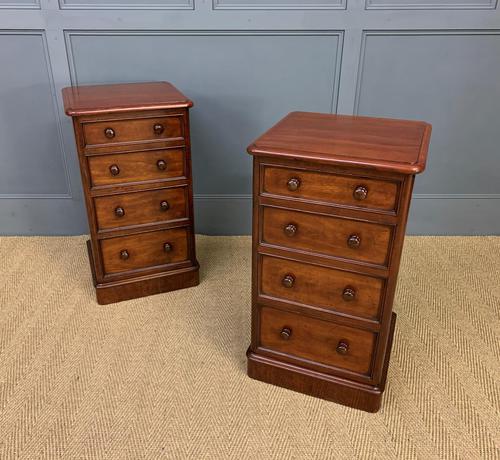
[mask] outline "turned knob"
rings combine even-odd
[[[294,284],[295,280],[295,278],[293,275],[289,274],[287,274],[282,280],[282,285],[287,288],[292,288]]]
[[[281,338],[285,340],[289,340],[292,334],[292,332],[290,328],[286,327],[284,327],[280,333]]]
[[[353,195],[355,199],[361,201],[367,198],[368,192],[368,191],[367,187],[361,185],[356,187],[353,193]]]
[[[354,289],[349,287],[346,287],[343,292],[342,295],[343,299],[346,301],[350,301],[354,300],[356,293]]]
[[[349,247],[354,249],[359,247],[361,243],[361,239],[359,235],[353,234],[354,235],[350,235],[347,241],[347,243]]]
[[[172,248],[172,244],[167,242],[166,244],[165,242],[163,246],[164,252],[168,253],[172,251],[173,247]]]
[[[289,224],[285,226],[284,231],[287,236],[294,236],[297,231],[297,226],[293,224]]]
[[[120,257],[122,260],[126,260],[129,259],[129,254],[127,250],[122,250],[120,253]]]
[[[161,124],[155,124],[153,127],[154,133],[157,135],[161,135],[164,131],[165,129],[163,125]]]
[[[349,345],[347,341],[343,340],[340,340],[336,348],[337,353],[344,355],[347,354],[349,347]]]
[[[165,160],[163,160],[161,159],[157,161],[157,168],[160,170],[165,170],[167,166],[167,164]]]
[[[109,169],[110,173],[114,176],[118,175],[120,172],[120,171],[119,167],[115,164],[114,164],[109,167]]]
[[[115,137],[115,132],[111,127],[110,129],[109,127],[104,130],[104,134],[106,138],[111,139]]]
[[[292,191],[296,191],[299,188],[300,184],[300,179],[296,178],[292,178],[288,180],[287,185],[288,190]]]
[[[163,211],[167,211],[169,208],[169,203],[166,201],[162,201],[160,204],[160,209]]]
[[[114,212],[117,217],[123,217],[125,214],[125,212],[123,208],[121,207],[116,207]]]

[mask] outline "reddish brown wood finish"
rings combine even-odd
[[[97,221],[97,226],[99,231],[117,228],[130,227],[156,223],[177,221],[185,219],[187,221],[188,217],[187,196],[187,188],[184,186],[155,190],[104,196],[95,198],[95,206]]]
[[[114,238],[104,239],[100,241],[103,259],[105,275],[130,271],[135,271],[147,268],[163,266],[188,260],[187,236],[187,232],[185,228],[177,228],[175,229],[158,231]],[[126,258],[122,257],[123,251],[126,251]]]
[[[98,121],[94,122],[88,121],[83,124],[83,134],[86,148],[99,147],[105,145],[108,151],[114,150],[114,146],[140,142],[149,142],[158,140],[173,139],[177,140],[183,137],[182,121],[182,116],[158,116],[149,118],[140,118],[131,120],[127,119],[121,119],[109,121]]]
[[[121,112],[91,115],[85,115],[78,117],[82,130],[78,140],[80,151],[88,156],[114,153],[155,150],[179,147],[184,147],[188,133],[187,124],[188,113],[187,109],[163,109],[161,110],[150,110],[127,112]],[[155,128],[161,128],[157,132]]]
[[[252,155],[299,159],[362,168],[385,170],[405,174],[415,174],[424,171],[432,126],[424,122],[353,116],[336,115],[302,112],[292,112],[249,146],[248,150]]]
[[[356,373],[369,375],[376,336],[373,332],[359,330],[296,314],[267,307],[262,307],[261,313],[260,347],[268,350],[286,354],[290,358],[308,368],[311,361],[327,366],[334,372],[337,367]],[[348,353],[339,352],[341,343],[345,343],[348,349]],[[282,334],[285,329],[288,334]]]
[[[431,129],[428,123],[296,112],[289,115],[247,148],[254,157],[254,177],[252,291],[252,339],[248,354],[248,374],[254,378],[372,412],[379,409],[386,379],[395,321],[392,307],[415,173],[424,170]]]
[[[178,179],[186,179],[185,174],[185,159],[184,150],[176,148],[168,150],[156,150],[145,152],[92,156],[88,157],[90,180],[92,187],[109,186],[132,183],[143,183],[147,181],[158,181]],[[165,166],[162,170],[157,164],[163,165],[165,162]],[[112,167],[116,174],[111,173]]]
[[[265,302],[266,298],[281,300],[334,313],[369,319],[378,321],[381,310],[382,292],[384,285],[383,279],[315,265],[263,255],[261,261],[262,272],[260,279],[261,284],[260,289],[261,302]],[[292,285],[284,285],[283,280],[288,276],[292,278]]]
[[[265,206],[262,213],[262,243],[273,245],[293,250],[301,250],[323,255],[365,262],[381,266],[387,266],[387,258],[392,229],[388,226],[355,220],[295,211],[290,209],[273,208]],[[349,240],[351,238],[358,237],[359,245],[349,244]],[[290,224],[294,227],[288,234],[286,229]]]
[[[93,257],[90,239],[87,246],[94,284],[96,288],[97,298],[100,304],[107,304],[155,294],[157,294],[195,286],[199,284],[199,276],[197,267],[187,267],[172,268],[169,272],[169,276],[165,276],[163,272],[151,275],[141,276],[103,283],[98,283],[95,274]]]
[[[169,83],[105,85],[63,89],[66,114],[72,115],[91,236],[88,246],[93,277],[99,303],[105,304],[192,286],[198,284],[198,265],[195,252],[188,108],[193,104]]]
[[[369,178],[345,176],[334,174],[315,172],[293,168],[283,168],[269,166],[264,169],[264,177],[262,194],[282,198],[289,198],[322,203],[366,209],[375,209],[386,211],[395,212],[398,188],[398,182],[375,180]]]
[[[364,384],[351,379],[316,371],[305,367],[291,364],[280,359],[272,358],[260,353],[254,353],[250,347],[247,352],[248,366],[248,375],[252,378],[303,393],[369,412],[376,412],[380,409],[382,397],[385,388],[396,319],[396,314],[392,313],[386,354],[381,379],[379,385]]]
[[[109,113],[126,112],[138,110],[157,109],[188,108],[194,104],[170,83],[166,82],[149,82],[147,83],[131,83],[108,85],[94,85],[63,88],[63,100],[66,114],[73,117],[83,115]]]

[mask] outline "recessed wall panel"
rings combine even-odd
[[[146,9],[193,9],[193,0],[107,0],[103,1],[99,0],[59,0],[61,9]]]
[[[465,32],[365,32],[357,92],[356,112],[360,115],[381,116],[398,118],[419,119],[432,122],[433,128],[427,171],[417,179],[416,192],[428,194],[498,194],[500,190],[500,171],[498,165],[500,138],[500,124],[498,120],[500,101],[500,34]]]
[[[40,5],[39,0],[0,0],[0,9],[39,9]]]
[[[195,102],[191,114],[192,148],[195,190],[199,193],[232,194],[251,192],[251,157],[245,152],[248,144],[289,112],[295,110],[330,112],[335,105],[338,75],[337,62],[341,45],[341,35],[335,32],[287,33],[276,32],[214,33],[185,34],[119,33],[111,32],[104,34],[70,32],[67,37],[74,83],[84,84],[162,80],[170,81]]]
[[[497,2],[497,0],[366,0],[366,9],[495,9]]]
[[[214,8],[217,9],[295,9],[346,9],[346,0],[214,0]]]
[[[0,159],[2,166],[0,170],[0,196],[68,194],[67,178],[61,148],[58,119],[56,115],[48,57],[42,32],[0,32],[0,60],[2,67],[0,74]]]

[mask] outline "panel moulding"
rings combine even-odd
[[[47,194],[43,193],[39,194],[0,194],[0,199],[72,199],[71,183],[67,161],[67,156],[64,145],[62,129],[62,122],[59,111],[53,74],[46,36],[44,30],[24,30],[20,31],[6,30],[0,30],[0,35],[31,35],[40,37],[42,41],[44,53],[44,59],[51,91],[51,98],[53,105],[54,115],[57,122],[57,132],[60,155],[63,167],[67,191],[63,194]]]
[[[66,30],[64,31],[71,84],[74,86],[79,84],[72,45],[72,37],[79,36],[330,36],[337,37],[338,41],[335,53],[334,72],[332,88],[331,105],[331,112],[335,113],[337,109],[343,42],[344,31],[340,30],[331,31],[319,30],[298,31],[296,30],[267,30],[259,31],[255,30],[235,31],[223,31],[219,30],[203,31],[199,30],[189,31],[150,31],[146,30],[132,31],[92,30]]]
[[[398,4],[388,3],[383,0],[366,0],[365,5],[365,10],[391,10],[406,9],[415,10],[417,9],[422,10],[439,9],[443,10],[448,9],[496,9],[498,0],[490,0],[470,1],[465,3],[455,2],[437,1],[433,2],[428,0],[424,1],[407,1],[401,0]]]
[[[224,2],[224,0],[213,0],[212,6],[214,10],[345,10],[347,7],[347,0],[337,0],[339,1],[327,0],[317,1],[314,3],[283,3],[283,4],[268,2],[266,4],[262,3],[253,3],[249,2],[245,3],[231,3],[231,0]]]
[[[59,8],[62,10],[194,10],[194,0],[175,1],[170,3],[166,0],[162,2],[148,3],[114,3],[100,2],[97,4],[84,1],[86,0],[81,0],[76,3],[69,3],[68,0],[59,0]]]

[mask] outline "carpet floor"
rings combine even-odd
[[[196,237],[201,268],[201,284],[194,288],[106,306],[96,304],[85,247],[86,237],[76,237],[0,237],[0,459],[271,459],[500,459],[500,237],[410,237],[406,240],[394,310],[399,313],[388,380],[380,413],[370,414],[248,379],[245,355],[250,333],[250,237]]]

